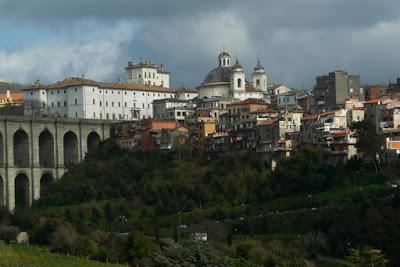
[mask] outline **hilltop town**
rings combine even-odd
[[[127,62],[125,81],[116,83],[95,81],[85,77],[71,77],[47,86],[38,81],[24,89],[24,105],[21,101],[21,97],[12,93],[4,96],[1,102],[12,104],[15,97],[16,105],[23,105],[25,116],[61,118],[71,118],[112,121],[116,126],[112,135],[117,136],[121,146],[127,149],[137,148],[142,139],[151,137],[153,149],[168,150],[189,143],[207,151],[223,152],[244,149],[253,149],[260,153],[272,154],[272,158],[288,157],[294,150],[306,145],[322,148],[325,154],[335,160],[343,161],[360,156],[355,146],[357,142],[357,133],[350,129],[353,123],[370,119],[375,125],[377,131],[385,136],[385,149],[390,157],[398,157],[400,146],[400,103],[398,99],[400,91],[400,78],[395,84],[363,85],[360,75],[351,75],[341,69],[316,77],[315,87],[309,90],[290,88],[282,84],[268,84],[269,76],[259,60],[248,76],[237,59],[233,60],[228,52],[222,51],[217,58],[217,66],[210,71],[196,88],[170,88],[171,73],[162,65],[158,67],[151,59],[140,62]]]

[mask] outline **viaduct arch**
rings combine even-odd
[[[86,154],[97,146],[101,140],[109,138],[112,124],[106,121],[98,120],[39,118],[34,118],[18,116],[0,116],[0,205],[12,210],[17,206],[24,206],[31,205],[32,201],[40,198],[40,194],[45,191],[50,184],[61,177],[69,167],[83,160]]]

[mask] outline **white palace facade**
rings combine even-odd
[[[38,80],[32,87],[25,89],[25,103],[24,112],[26,116],[41,116],[71,118],[90,119],[121,120],[135,120],[153,117],[153,109],[152,102],[155,100],[175,97],[176,91],[169,88],[170,74],[161,68],[157,68],[151,60],[144,63],[134,64],[129,61],[126,70],[127,82],[110,83],[91,80],[83,77],[71,77],[59,82],[48,85],[41,84]]]

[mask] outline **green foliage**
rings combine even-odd
[[[19,229],[15,227],[9,226],[0,226],[0,240],[5,241],[3,242],[10,243],[11,241],[15,241],[17,236],[19,233]]]
[[[167,239],[159,240],[160,252],[154,252],[154,255],[152,257],[153,265],[156,266],[174,267],[175,266],[218,266],[222,267],[227,266],[233,266],[228,263],[226,258],[220,255],[210,246],[206,244],[201,243],[192,241],[188,241],[181,244]]]
[[[150,255],[150,254],[153,250],[153,244],[150,238],[141,234],[137,233],[131,233],[128,238],[126,247],[127,251],[128,258],[131,262],[141,260],[146,257]]]
[[[374,249],[370,247],[364,247],[360,249],[351,249],[349,254],[346,258],[346,260],[350,262],[356,266],[364,267],[371,266],[377,266],[382,267],[387,266],[388,262],[389,262],[385,257],[380,250]]]
[[[85,258],[82,258],[50,253],[45,249],[39,248],[34,246],[12,245],[14,246],[4,245],[0,244],[0,266],[14,267],[23,266],[28,266],[43,267],[47,266],[68,267],[72,266],[77,267],[112,267],[125,266],[123,265],[111,264],[107,264],[99,262],[89,260]]]

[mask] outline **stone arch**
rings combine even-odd
[[[4,141],[2,133],[0,131],[0,165],[4,165],[5,161],[4,163]]]
[[[100,136],[97,132],[93,131],[91,132],[90,132],[87,138],[87,151],[89,152],[93,150],[97,147],[101,140]]]
[[[30,202],[30,185],[28,177],[25,174],[21,173],[16,176],[15,181],[15,206],[18,207],[24,207],[29,206]]]
[[[46,192],[51,184],[54,182],[54,179],[52,175],[48,173],[46,173],[42,175],[40,179],[40,196],[42,196],[44,192]]]
[[[5,206],[5,188],[3,179],[0,175],[0,207],[3,206]]]
[[[47,167],[54,166],[54,140],[53,135],[47,130],[45,130],[40,133],[39,138],[39,165],[42,167]]]
[[[13,140],[14,161],[14,165],[17,166],[24,167],[28,166],[30,161],[29,158],[29,139],[28,135],[24,130],[20,129],[14,133]]]
[[[69,131],[64,135],[63,139],[64,157],[64,165],[69,166],[67,165],[75,164],[79,162],[78,145],[78,141],[77,137],[75,133],[71,131]]]

